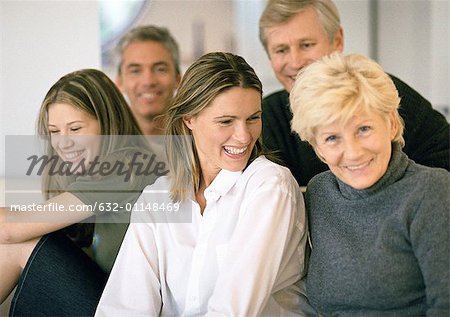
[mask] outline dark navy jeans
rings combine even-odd
[[[43,236],[33,251],[21,276],[12,301],[10,311],[10,316],[93,316],[107,279],[107,274],[88,256],[60,231]]]

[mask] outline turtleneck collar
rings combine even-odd
[[[407,156],[402,150],[400,145],[396,142],[392,144],[392,152],[390,161],[387,169],[385,173],[375,184],[370,187],[366,189],[358,190],[348,185],[337,178],[338,187],[340,191],[344,197],[351,200],[355,199],[359,199],[369,197],[381,191],[388,186],[394,183],[403,176],[407,167],[409,163],[409,160]]]

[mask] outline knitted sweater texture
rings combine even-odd
[[[308,186],[306,201],[309,219],[312,247],[306,290],[310,303],[325,316],[449,316],[449,237],[450,173],[443,169],[426,167],[415,163],[404,154],[398,145],[394,143],[392,156],[386,174],[373,186],[364,190],[356,190],[337,179],[330,171],[323,172],[312,179]]]

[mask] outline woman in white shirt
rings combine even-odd
[[[167,115],[167,136],[166,145],[170,175],[161,178],[145,189],[135,205],[131,222],[96,312],[96,316],[197,316],[201,315],[228,316],[288,316],[302,310],[303,300],[298,281],[303,277],[307,231],[303,198],[300,190],[289,170],[270,161],[263,155],[260,141],[262,85],[254,71],[242,57],[227,53],[209,53],[200,58],[187,71]]]

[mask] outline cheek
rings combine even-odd
[[[321,147],[316,147],[316,153],[326,164],[330,166],[337,165],[338,161],[338,154],[334,151],[333,150]]]
[[[279,72],[282,68],[283,63],[282,62],[281,58],[274,56],[272,56],[270,62],[272,67],[275,72]]]
[[[51,146],[54,151],[57,151],[58,149],[58,137],[54,136],[53,136],[51,137],[50,137],[49,141]]]
[[[251,132],[252,136],[255,141],[260,137],[262,130],[262,124],[261,122],[252,127]]]

